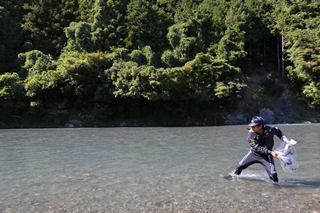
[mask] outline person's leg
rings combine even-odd
[[[263,165],[267,172],[271,180],[277,183],[278,182],[278,178],[277,173],[275,167],[274,160],[272,155],[268,155],[263,157],[262,158],[259,162]]]
[[[258,162],[255,156],[251,151],[251,149],[246,156],[241,160],[235,168],[230,174],[231,175],[240,175],[243,169],[245,169],[251,165]]]

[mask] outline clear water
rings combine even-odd
[[[245,126],[191,127],[169,128],[107,128],[85,129],[43,129],[21,130],[0,130],[0,212],[160,212],[268,212],[272,211],[289,212],[320,212],[320,142],[320,125],[278,125],[287,137],[297,141],[296,149],[300,166],[299,170],[292,174],[285,174],[276,159],[276,167],[280,180],[279,186],[271,184],[262,165],[255,165],[245,169],[239,179],[228,180],[221,178],[221,175],[227,175],[249,150],[249,145],[246,141],[247,133]],[[275,136],[275,149],[281,141]]]

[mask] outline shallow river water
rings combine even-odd
[[[276,167],[280,181],[279,186],[269,182],[267,174],[261,165],[254,165],[243,171],[238,179],[224,180],[220,175],[227,175],[249,150],[249,145],[246,141],[247,133],[247,126],[192,127],[122,128],[56,129],[0,130],[0,212],[194,212],[320,212],[320,125],[277,125],[287,137],[298,142],[295,147],[298,154],[299,169],[291,174],[284,173],[276,158]],[[275,149],[280,145],[280,140],[275,136]]]

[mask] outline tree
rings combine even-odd
[[[227,26],[227,30],[224,32],[223,36],[219,42],[216,52],[217,59],[228,60],[229,63],[234,64],[237,60],[246,56],[246,53],[244,49],[245,42],[245,31],[242,30],[242,26],[246,23],[246,14],[243,8],[243,3],[240,1],[236,1],[233,6],[231,6],[227,13],[225,21],[225,25]]]
[[[273,20],[271,28],[273,33],[277,34],[276,35],[280,34],[281,36],[281,54],[282,72],[281,76],[284,77],[285,66],[284,63],[285,63],[286,51],[285,47],[287,43],[286,33],[287,34],[288,34],[295,29],[303,27],[303,20],[300,16],[296,14],[296,10],[297,2],[292,2],[289,0],[278,0],[280,1],[273,0],[273,2],[275,9],[272,15]],[[279,51],[277,51],[277,55],[278,59],[280,58],[278,54],[279,54]],[[280,75],[280,68],[278,71]],[[280,64],[277,66],[280,67]],[[280,60],[277,61],[280,62]]]
[[[196,15],[196,19],[201,27],[198,31],[199,33],[201,29],[202,42],[203,41],[207,50],[210,54],[215,55],[218,47],[218,44],[223,35],[223,32],[227,30],[225,23],[225,18],[230,5],[230,1],[220,0],[213,1],[211,0],[204,0],[199,6]]]
[[[180,0],[177,5],[176,7],[174,21],[175,19],[175,23],[181,23],[186,22],[190,19],[194,19],[197,9],[198,5],[193,1],[184,0]]]
[[[240,69],[232,66],[207,54],[200,53],[196,55],[195,59],[187,63],[181,67],[169,68],[165,69],[161,68],[157,69],[152,66],[140,66],[136,63],[130,62],[121,62],[111,68],[108,72],[111,72],[113,83],[116,89],[114,93],[116,97],[121,98],[147,99],[149,101],[168,101],[172,102],[179,101],[211,102],[213,101],[218,105],[228,102],[229,104],[242,97],[242,89],[246,86],[240,82],[238,76]]]
[[[126,22],[128,34],[125,40],[126,48],[131,49],[135,49],[141,48],[148,45],[152,48],[154,52],[158,52],[169,46],[165,37],[166,33],[167,35],[168,27],[173,23],[171,18],[167,16],[163,9],[159,8],[145,0],[131,0],[127,7],[127,11]]]
[[[259,55],[260,45],[261,47],[263,43],[263,54],[266,55],[266,39],[271,37],[272,35],[268,26],[270,23],[269,17],[273,10],[272,4],[268,1],[245,0],[243,6],[246,13],[246,22],[242,28],[245,32],[245,42],[249,44],[249,56],[251,57],[253,56],[252,49],[252,45],[255,45],[258,49],[258,54],[254,55]]]
[[[57,66],[57,65],[56,61],[54,61],[51,55],[47,55],[38,50],[33,50],[26,53],[20,53],[18,56],[19,62],[21,66],[20,76],[24,79],[33,74],[39,74],[43,72],[44,71],[51,70],[55,70]]]
[[[320,105],[320,85],[319,81],[320,77],[320,55],[319,51],[320,47],[320,32],[319,28],[320,22],[320,3],[317,1],[309,1],[303,2],[298,5],[298,15],[304,19],[305,27],[302,29],[296,29],[287,34],[289,40],[292,44],[291,48],[288,50],[289,58],[293,65],[287,68],[289,78],[299,86],[299,88],[302,87],[302,91],[305,96],[313,104]]]
[[[2,74],[6,72],[10,72],[17,71],[18,69],[18,65],[15,61],[17,52],[18,52],[22,37],[21,33],[21,29],[19,28],[19,24],[11,17],[9,13],[5,8],[0,6],[0,74]]]
[[[69,27],[65,28],[65,33],[68,40],[66,46],[63,51],[66,52],[70,51],[89,52],[105,51],[109,51],[114,48],[118,48],[123,46],[123,42],[122,42],[126,35],[124,24],[124,15],[120,13],[119,9],[119,5],[122,1],[107,1],[100,0],[95,2],[92,10],[93,12],[93,22],[82,22],[84,21],[70,23]]]
[[[25,1],[23,8],[23,19],[22,28],[25,34],[25,41],[30,41],[33,45],[33,49],[36,49],[47,54],[59,55],[61,50],[64,46],[66,42],[66,38],[63,32],[64,28],[68,26],[72,21],[76,20],[78,13],[77,11],[79,6],[78,1],[74,0],[71,1],[67,0],[58,1],[58,0],[50,0],[37,1],[33,0],[31,1]]]
[[[92,23],[94,20],[94,3],[98,1],[92,0],[79,0],[79,7],[78,12],[79,16],[77,17],[77,21],[85,21],[89,23]]]
[[[197,33],[198,25],[197,20],[188,20],[187,22],[181,23],[176,24],[171,26],[167,35],[168,40],[173,50],[173,51],[169,50],[165,51],[162,56],[162,60],[165,64],[169,66],[169,67],[180,66],[184,65],[187,61],[194,59],[195,55],[200,52],[204,50],[204,45],[200,34]]]
[[[214,101],[218,105],[222,106],[229,101],[229,105],[230,104],[242,96],[242,90],[246,85],[242,84],[238,76],[241,70],[229,64],[224,60],[217,59],[208,54],[200,53],[196,55],[195,59],[187,63],[182,67],[177,69],[174,75],[179,83],[183,84],[181,92],[179,96],[187,98],[191,98],[199,102],[210,102]]]
[[[24,85],[26,96],[30,102],[31,106],[42,107],[46,108],[51,107],[57,102],[59,102],[61,98],[61,94],[59,88],[62,78],[60,73],[56,71],[57,65],[57,61],[53,60],[52,56],[44,54],[38,50],[33,50],[26,53],[21,53],[17,56],[21,65],[21,70],[20,74],[24,80]]]
[[[6,73],[2,75],[0,75],[0,106],[3,107],[7,107],[13,109],[20,109],[26,107],[25,96],[24,84],[23,83],[20,79],[18,74],[16,73]]]
[[[107,55],[101,52],[95,53],[81,53],[77,55],[73,56],[65,56],[59,63],[57,69],[62,76],[63,84],[61,87],[62,92],[64,97],[69,99],[75,108],[88,107],[92,107],[95,103],[99,103],[103,102],[106,103],[111,102],[113,96],[112,93],[112,86],[109,79],[109,74],[104,71],[111,67],[113,63],[113,59],[111,55]]]

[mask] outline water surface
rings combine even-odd
[[[191,127],[163,128],[115,128],[4,130],[0,130],[0,212],[162,212],[268,212],[272,211],[287,212],[320,212],[320,145],[318,141],[320,137],[320,125],[278,125],[288,138],[298,141],[296,147],[300,168],[295,173],[285,174],[276,159],[276,167],[280,181],[279,185],[271,184],[263,167],[256,164],[243,171],[239,179],[227,180],[220,177],[229,173],[249,150],[249,145],[246,141],[247,133],[245,126]],[[281,141],[275,136],[275,149]]]

